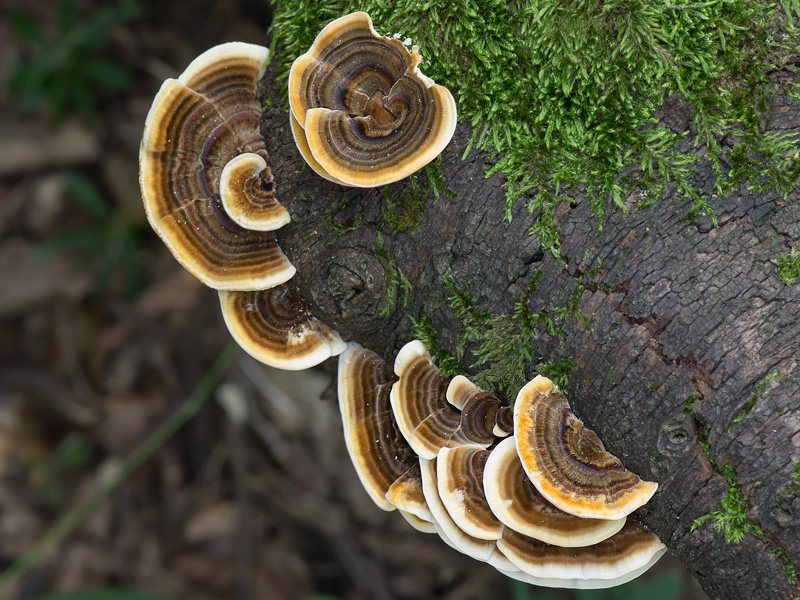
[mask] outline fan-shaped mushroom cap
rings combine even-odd
[[[604,519],[618,519],[630,513],[647,502],[657,490],[657,483],[643,481],[637,476],[624,468],[618,459],[606,451],[601,441],[594,432],[584,427],[571,411],[564,395],[546,378],[537,376],[520,390],[514,406],[514,437],[518,454],[523,466],[531,481],[545,498],[561,510],[580,517]]]
[[[415,461],[413,465],[391,485],[385,495],[386,500],[403,512],[413,515],[417,518],[430,523],[434,520],[424,496],[419,462]]]
[[[318,364],[330,357],[337,355],[345,349],[345,344],[336,332],[311,314],[294,286],[285,284],[268,289],[256,291],[219,291],[223,317],[232,336],[251,356],[268,365],[285,370],[302,370]]]
[[[394,369],[399,379],[392,388],[391,395],[392,408],[400,430],[413,450],[422,458],[432,460],[441,448],[460,445],[471,442],[460,429],[461,413],[456,408],[446,401],[446,390],[449,380],[440,374],[423,345],[418,339],[406,344],[397,355]]]
[[[260,290],[285,282],[296,272],[278,246],[273,232],[244,230],[222,208],[220,182],[223,171],[229,160],[249,152],[265,160],[267,155],[259,130],[261,113],[255,90],[268,54],[267,48],[241,43],[230,43],[212,48],[194,60],[179,78],[166,80],[156,96],[147,117],[140,149],[140,184],[146,213],[152,226],[179,262],[205,284],[216,289]],[[237,194],[227,193],[231,204],[238,206],[238,213],[258,213],[274,226],[286,218],[285,211],[272,196],[272,178],[267,167],[240,181],[241,190],[236,201],[230,199]],[[252,211],[242,208],[252,202]],[[227,186],[230,193],[238,186]]]
[[[504,437],[513,434],[513,407],[507,406],[501,407],[496,416],[496,422],[493,428],[493,434],[497,437]]]
[[[305,161],[313,171],[323,178],[335,183],[342,185],[348,185],[348,184],[334,177],[325,171],[313,155],[308,145],[304,129],[299,123],[291,110],[290,112],[290,120],[291,130],[297,147]]]
[[[240,226],[246,229],[256,231],[271,231],[281,227],[291,221],[288,211],[274,199],[272,177],[266,161],[261,155],[253,153],[245,153],[234,157],[223,168],[220,180],[220,196],[222,205],[227,215]],[[264,176],[265,171],[268,175]]]
[[[460,528],[450,516],[440,497],[438,488],[436,459],[430,460],[420,459],[420,465],[425,498],[433,516],[435,525],[443,540],[457,550],[462,553],[481,561],[487,561],[496,549],[495,541],[480,540],[469,535]]]
[[[503,405],[499,399],[493,394],[480,389],[464,376],[458,375],[452,379],[448,386],[446,395],[448,402],[460,410],[462,414],[460,424],[461,433],[474,444],[478,444],[486,448],[494,442],[498,416]],[[504,437],[509,434],[500,430],[500,437]]]
[[[563,512],[544,499],[527,478],[517,454],[513,438],[507,438],[492,450],[486,462],[483,474],[483,487],[487,503],[495,517],[506,526],[516,531],[544,542],[564,547],[578,547],[596,544],[618,532],[624,525],[626,518],[611,520],[582,518]]]
[[[455,448],[442,448],[436,457],[437,471],[437,483],[439,495],[448,513],[457,526],[468,535],[478,539],[495,540],[501,537],[504,526],[494,515],[485,498],[483,486],[483,477],[484,465],[489,455],[489,451],[478,445],[466,445]]]
[[[304,130],[308,147],[322,169],[332,177],[358,187],[375,187],[405,178],[435,158],[449,142],[455,130],[457,113],[455,102],[449,91],[421,73],[418,68],[421,59],[415,48],[412,54],[397,40],[380,36],[375,32],[369,14],[357,12],[334,20],[320,32],[310,50],[294,62],[289,77],[289,96],[292,113]]]
[[[383,510],[390,511],[397,507],[385,498],[392,485],[416,464],[416,457],[396,427],[389,400],[389,392],[394,376],[382,359],[375,353],[351,342],[339,357],[338,394],[346,447],[362,484],[374,502]]]
[[[655,535],[630,518],[617,535],[595,545],[579,548],[564,548],[543,543],[507,528],[497,545],[507,558],[524,573],[532,577],[531,583],[550,587],[593,588],[611,587],[633,579],[653,565],[667,549]],[[510,573],[510,577],[521,578]]]

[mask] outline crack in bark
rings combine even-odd
[[[691,375],[691,379],[697,389],[701,399],[709,398],[715,387],[709,366],[699,363],[696,357],[696,349],[686,356],[678,356],[673,359],[667,355],[662,344],[659,339],[661,335],[670,324],[659,325],[656,316],[652,313],[645,317],[634,317],[628,314],[629,304],[623,300],[617,307],[617,311],[620,315],[623,322],[631,326],[638,325],[646,328],[650,336],[646,344],[666,366],[682,365],[687,367]]]

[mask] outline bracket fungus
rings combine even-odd
[[[255,91],[268,55],[268,49],[256,45],[234,42],[214,47],[197,57],[178,79],[166,79],[155,97],[147,117],[140,149],[140,184],[146,213],[151,224],[178,261],[202,282],[212,288],[242,290],[264,289],[285,282],[294,275],[295,270],[278,246],[271,230],[288,221],[288,214],[273,197],[271,172],[267,169],[265,144],[259,132],[261,112]],[[223,193],[226,206],[234,206],[236,214],[250,214],[264,222],[259,231],[245,229],[223,209]],[[230,176],[229,161],[243,155],[252,158],[247,179]],[[228,174],[224,188],[221,181],[227,167]],[[254,173],[254,165],[262,169]]]
[[[310,314],[297,290],[284,284],[295,274],[295,268],[279,247],[274,231],[290,222],[290,215],[275,198],[275,187],[263,138],[260,133],[261,107],[255,91],[268,57],[268,48],[234,41],[210,49],[195,59],[177,79],[166,79],[155,97],[146,119],[140,150],[140,185],[146,214],[152,226],[181,265],[207,286],[219,290],[222,313],[232,335],[245,350],[261,362],[283,369],[305,369],[343,351],[344,344],[336,332]]]
[[[340,354],[345,349],[345,344],[336,332],[309,312],[302,297],[294,286],[285,284],[265,290],[253,291],[219,291],[222,315],[233,338],[252,356],[264,364],[284,370],[302,370],[320,363],[330,357]]]
[[[234,339],[259,361],[284,369],[305,369],[339,353],[338,395],[346,445],[357,474],[369,496],[383,511],[397,510],[415,529],[437,534],[449,545],[515,578],[541,585],[582,588],[615,586],[643,573],[666,549],[656,536],[626,515],[649,500],[657,486],[630,473],[572,413],[563,395],[548,379],[538,376],[519,391],[514,407],[459,375],[451,380],[440,374],[423,344],[416,339],[400,349],[392,370],[377,354],[354,343],[345,344],[338,334],[311,314],[296,287],[287,282],[296,272],[277,244],[274,231],[289,222],[289,213],[277,202],[265,144],[259,133],[261,113],[255,90],[268,54],[268,49],[238,42],[214,47],[193,61],[180,77],[163,83],[148,114],[140,151],[140,185],[149,222],[181,264],[205,284],[218,290],[223,317]],[[355,13],[332,22],[320,33],[310,51],[295,62],[290,75],[291,125],[299,147],[314,170],[331,180],[356,186],[376,186],[405,177],[435,157],[453,136],[456,113],[452,95],[419,72],[419,53],[407,51],[399,41],[377,36],[366,13]]]
[[[338,385],[338,394],[346,447],[361,482],[370,497],[382,510],[391,511],[399,507],[405,512],[424,520],[431,520],[430,515],[421,492],[421,482],[417,458],[400,433],[393,417],[389,397],[390,388],[396,377],[377,354],[351,342],[339,356]]]
[[[420,459],[424,495],[433,516],[435,528],[444,541],[460,552],[480,561],[488,561],[496,549],[495,541],[480,539],[472,536],[462,529],[449,513],[439,494],[437,458],[432,460]]]
[[[544,543],[507,528],[497,545],[506,557],[518,568],[521,573],[507,573],[511,577],[546,587],[565,587],[577,589],[605,588],[620,585],[637,577],[651,567],[666,551],[665,545],[651,532],[631,518],[617,534],[600,543],[579,548],[566,548]]]
[[[607,452],[597,435],[582,424],[571,411],[565,397],[547,378],[538,375],[521,389],[514,405],[514,437],[518,454],[526,473],[541,494],[550,502],[563,511],[580,517],[604,519],[619,519],[645,504],[657,490],[657,483],[644,481],[623,467],[619,459]]]
[[[543,496],[525,468],[520,446],[533,439],[558,448],[562,436],[558,427],[525,419],[533,410],[528,395],[559,398],[556,412],[574,426],[604,453],[598,439],[572,416],[562,394],[545,378],[538,376],[522,389],[512,413],[499,398],[478,388],[462,375],[450,380],[440,374],[422,343],[416,339],[399,350],[392,373],[377,354],[351,343],[340,357],[339,392],[348,450],[361,480],[376,503],[387,511],[398,507],[411,525],[425,532],[436,531],[445,543],[462,553],[488,563],[510,577],[543,586],[578,588],[612,587],[644,573],[665,551],[665,546],[641,524],[622,515],[617,518],[587,518],[566,512]],[[618,473],[613,457],[612,472]],[[626,477],[636,477],[623,469]],[[513,414],[513,428],[508,421]]]
[[[466,445],[455,448],[442,448],[436,457],[437,471],[437,483],[439,495],[450,516],[460,529],[474,538],[486,540],[495,540],[501,537],[504,528],[488,504],[484,491],[484,467],[490,452],[481,446],[473,445]]]
[[[421,59],[415,46],[410,53],[399,40],[377,35],[368,13],[356,12],[332,21],[319,33],[309,51],[294,62],[290,72],[288,85],[292,119],[292,131],[299,150],[314,171],[329,180],[354,187],[376,187],[403,179],[423,167],[437,156],[449,142],[455,132],[457,109],[451,93],[419,71]]]
[[[506,438],[494,448],[486,461],[483,473],[483,488],[487,502],[496,518],[507,527],[525,535],[549,544],[564,547],[581,547],[598,543],[617,533],[624,525],[626,518],[615,520],[581,518],[561,511],[543,498],[534,485],[528,480],[518,456],[513,438]]]

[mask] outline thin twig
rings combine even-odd
[[[62,516],[43,536],[0,577],[0,596],[8,591],[30,570],[37,565],[50,549],[68,535],[99,507],[104,500],[140,466],[160,448],[187,422],[197,413],[239,353],[239,346],[232,341],[222,352],[181,406],[132,452],[126,460],[101,481],[92,493]]]

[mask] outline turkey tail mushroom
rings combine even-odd
[[[420,57],[415,47],[411,52],[398,40],[377,35],[368,14],[357,11],[330,22],[318,35],[308,52],[296,59],[290,71],[288,86],[292,118],[292,131],[299,150],[312,169],[326,179],[354,187],[377,187],[403,179],[423,167],[441,153],[454,134],[458,112],[452,94],[419,71]]]
[[[279,247],[274,231],[290,222],[289,212],[275,199],[275,187],[263,138],[260,133],[261,107],[255,91],[268,57],[268,48],[233,41],[210,49],[195,59],[177,79],[166,79],[155,97],[146,120],[140,150],[140,185],[146,214],[152,226],[181,265],[204,284],[219,291],[223,317],[233,337],[249,353],[262,362],[283,369],[305,369],[343,351],[344,344],[335,331],[311,315],[296,288],[285,285],[295,274],[295,268]]]

